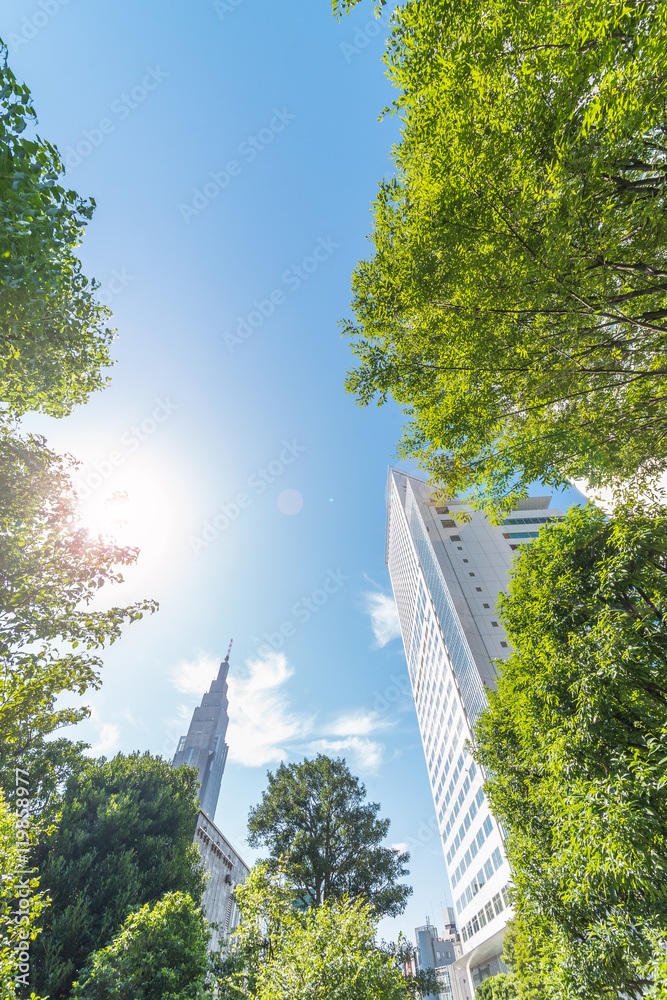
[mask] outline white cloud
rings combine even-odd
[[[401,637],[399,618],[395,602],[392,596],[383,593],[379,591],[371,591],[364,594],[364,609],[370,616],[376,646],[383,647],[393,640]]]
[[[377,772],[384,759],[385,746],[381,743],[364,737],[352,736],[345,739],[337,740],[322,739],[313,741],[306,747],[309,753],[320,753],[332,756],[341,756],[352,760],[353,768],[373,773]]]
[[[172,671],[171,680],[178,691],[184,694],[193,694],[201,697],[203,693],[209,690],[211,683],[217,676],[219,665],[219,661],[209,655],[200,652],[195,661],[183,661]]]
[[[120,734],[119,726],[109,723],[103,723],[100,728],[98,742],[90,748],[89,755],[94,757],[105,756],[110,752],[117,748]]]
[[[335,736],[364,736],[376,731],[391,727],[394,723],[380,715],[377,711],[363,710],[354,710],[342,714],[326,727],[328,733]]]
[[[293,670],[282,653],[273,652],[265,658],[247,661],[248,674],[244,677],[230,675],[229,680],[229,706],[230,720],[227,738],[230,759],[246,766],[260,766],[270,763],[277,763],[284,759],[295,744],[307,736],[312,729],[313,719],[292,712],[281,689],[293,674]]]
[[[400,853],[404,853],[408,851],[409,845],[405,842],[398,842],[390,844],[391,848],[400,852]]]
[[[352,766],[367,772],[376,772],[384,760],[386,748],[383,744],[368,738],[371,733],[391,727],[394,723],[376,711],[358,708],[342,711],[329,722],[322,722],[315,727],[315,716],[297,712],[291,706],[285,688],[294,672],[283,653],[273,652],[267,656],[246,661],[245,673],[241,676],[232,670],[228,678],[230,719],[227,735],[230,761],[249,767],[259,767],[278,763],[286,758],[319,752],[348,758]],[[194,661],[180,663],[172,673],[172,683],[181,693],[196,695],[199,700],[217,674],[218,662],[202,652]],[[165,721],[165,739],[163,752],[166,757],[173,755],[179,736],[187,731],[193,708],[181,703],[175,715]],[[312,739],[320,733],[322,738]]]

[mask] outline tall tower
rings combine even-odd
[[[199,800],[202,811],[212,820],[214,819],[228,748],[225,738],[229,720],[228,711],[227,680],[231,642],[227,654],[220,665],[217,677],[212,682],[208,693],[204,694],[201,704],[194,711],[187,735],[180,738],[173,762],[173,766],[190,765],[198,768],[200,784]]]
[[[487,703],[487,690],[495,687],[496,669],[491,661],[506,658],[510,653],[506,635],[495,611],[499,592],[505,589],[515,548],[537,535],[540,525],[562,516],[560,511],[548,511],[551,497],[527,498],[497,527],[456,498],[438,506],[431,499],[431,492],[423,480],[389,469],[386,561],[389,568],[448,874],[461,931],[462,956],[456,961],[462,997],[489,976],[504,970],[500,957],[509,908],[508,886],[511,876],[504,849],[504,834],[489,808],[483,789],[484,775],[467,753],[466,740],[472,741],[474,722]],[[452,514],[464,510],[471,519],[466,523],[457,523]]]

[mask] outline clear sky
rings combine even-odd
[[[98,204],[81,251],[86,273],[98,279],[118,331],[111,385],[64,421],[31,416],[25,426],[45,432],[51,445],[80,458],[79,484],[91,522],[114,491],[128,491],[122,538],[143,548],[139,564],[108,599],[118,604],[153,596],[162,605],[157,615],[131,626],[104,658],[103,689],[91,698],[93,718],[67,735],[88,740],[98,754],[147,750],[170,757],[232,637],[229,754],[216,821],[248,862],[255,860],[244,840],[248,810],[261,796],[269,767],[319,751],[344,756],[391,821],[389,842],[410,847],[413,896],[402,919],[381,924],[385,937],[409,934],[429,916],[438,926],[450,893],[384,561],[385,482],[400,431],[400,413],[393,407],[360,411],[342,389],[351,358],[336,322],[349,315],[350,275],[358,259],[369,253],[370,207],[379,179],[391,173],[390,149],[398,134],[396,119],[377,120],[392,96],[381,61],[386,19],[374,22],[371,2],[337,24],[326,0],[112,0],[3,0],[0,26],[15,74],[32,89],[41,135],[57,144],[68,165],[68,183]]]

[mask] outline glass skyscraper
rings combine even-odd
[[[483,791],[484,775],[468,754],[465,741],[471,741],[475,721],[487,702],[487,690],[495,686],[496,669],[492,661],[509,656],[508,640],[496,612],[498,593],[506,588],[514,550],[537,535],[540,526],[563,515],[549,508],[551,497],[528,498],[497,527],[456,498],[445,505],[433,503],[429,487],[420,479],[391,469],[389,473],[386,560],[389,568],[438,822],[461,936],[462,954],[453,968],[463,998],[489,976],[504,970],[500,958],[504,931],[510,914],[508,890],[511,874],[505,855],[503,833],[490,810]],[[457,523],[452,514],[465,510],[470,515],[469,523]]]

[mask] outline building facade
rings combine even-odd
[[[434,970],[440,986],[438,993],[425,995],[422,1000],[460,1000],[455,991],[455,983],[452,973],[453,964],[460,955],[461,951],[452,909],[447,915],[448,922],[442,937],[438,935],[437,928],[427,920],[425,925],[415,928],[415,936],[417,948],[416,957],[416,967],[418,971]]]
[[[200,806],[194,838],[207,872],[207,882],[203,897],[203,907],[207,920],[213,927],[209,946],[210,950],[217,950],[223,937],[238,925],[240,916],[234,894],[236,886],[244,882],[249,872],[249,868],[215,824],[214,820],[228,749],[225,738],[229,720],[227,699],[230,645],[229,650],[199,707],[195,708],[187,735],[180,738],[172,766],[190,765],[196,767],[199,773],[199,800]]]
[[[220,665],[217,677],[212,681],[209,691],[203,695],[201,705],[194,710],[188,733],[180,738],[173,761],[173,766],[189,765],[198,768],[200,784],[199,798],[202,811],[213,821],[228,752],[225,738],[229,721],[228,710],[228,689],[227,678],[229,667],[230,648]]]
[[[550,497],[528,498],[499,526],[491,525],[481,513],[475,512],[458,499],[435,505],[429,487],[420,479],[391,469],[389,473],[386,560],[389,568],[433,796],[461,937],[461,953],[451,972],[458,981],[457,996],[469,995],[484,979],[505,969],[500,957],[506,921],[510,915],[508,889],[511,876],[504,849],[503,832],[491,812],[483,791],[484,775],[469,755],[465,743],[472,740],[474,723],[487,702],[487,690],[495,687],[496,669],[492,661],[509,656],[507,637],[495,610],[499,593],[506,587],[514,551],[537,534],[541,525],[561,516],[561,512],[549,510]],[[452,514],[466,511],[469,522],[457,523]]]
[[[239,925],[240,915],[234,893],[236,886],[243,883],[249,874],[249,868],[217,827],[204,812],[200,811],[198,817],[195,840],[208,874],[207,884],[203,896],[203,907],[208,923],[214,925],[209,945],[209,950],[218,950],[223,937]]]

